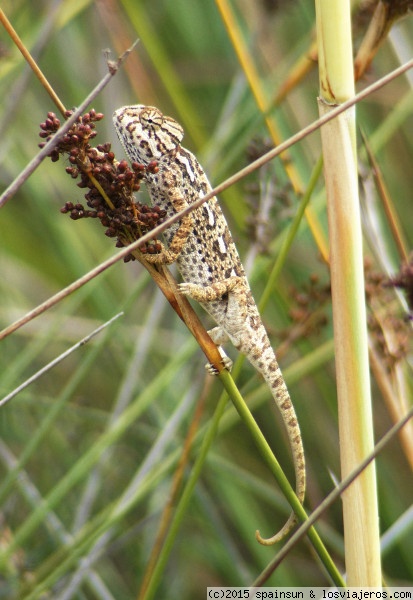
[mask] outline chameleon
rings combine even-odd
[[[214,342],[220,347],[229,340],[244,355],[265,380],[270,389],[286,428],[292,453],[295,473],[297,498],[303,503],[305,494],[305,458],[299,425],[291,399],[252,293],[233,239],[217,198],[213,197],[169,227],[163,234],[165,243],[158,254],[144,254],[145,259],[154,264],[176,264],[183,280],[178,286],[179,292],[198,302],[210,314],[217,325],[208,332]],[[164,115],[157,107],[141,105],[121,107],[113,113],[113,122],[120,141],[130,160],[147,166],[155,161],[157,169],[146,169],[144,180],[152,204],[157,205],[166,212],[166,218],[172,216],[212,190],[209,180],[194,154],[180,145],[185,133],[180,124],[172,118]],[[263,538],[256,532],[260,542],[269,545],[277,542],[287,535],[297,521],[293,511],[280,531],[270,538]],[[230,360],[223,352],[225,368],[230,368]]]

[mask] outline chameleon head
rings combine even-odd
[[[127,154],[131,160],[144,164],[160,159],[163,155],[175,149],[180,143],[184,135],[182,127],[173,119],[162,114],[160,110],[155,107],[142,105],[135,105],[119,108],[113,114],[113,122],[119,138]]]

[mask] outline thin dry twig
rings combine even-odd
[[[32,383],[38,379],[44,374],[66,358],[79,348],[87,343],[95,336],[124,314],[122,311],[108,321],[97,328],[78,342],[44,366],[11,392],[0,400],[0,407],[4,405]]]
[[[161,234],[169,227],[190,212],[254,171],[258,169],[296,143],[315,131],[323,125],[364,99],[413,67],[413,59],[412,59],[376,82],[349,100],[317,120],[287,140],[217,186],[212,191],[174,215],[93,269],[77,280],[7,327],[0,332],[0,340],[45,311],[98,275],[143,245]],[[56,144],[50,144],[45,146],[39,154],[44,158]],[[81,111],[76,111],[70,120],[72,126]],[[67,132],[70,128],[67,121],[62,128]],[[0,207],[9,197],[2,203],[3,197],[8,191],[7,189],[0,199]],[[89,103],[88,99],[82,105],[83,110]],[[107,74],[101,83],[111,76]]]
[[[133,49],[137,42],[133,46],[129,48],[115,61],[108,61],[109,71],[102,79],[54,136],[29,163],[26,167],[8,187],[0,197],[0,208],[6,204],[40,164],[46,158],[62,139],[89,105],[109,82],[116,73],[119,67]]]
[[[63,116],[66,109],[54,90],[39,67],[37,63],[28,50],[6,16],[3,10],[0,7],[0,21],[15,44],[45,89]]]
[[[252,585],[255,588],[263,585],[297,543],[301,539],[305,536],[307,532],[330,506],[334,503],[368,465],[380,454],[385,447],[410,420],[413,416],[413,406],[401,420],[392,427],[381,439],[375,446],[372,452],[361,462],[357,468],[344,479],[340,483],[309,516],[309,517],[294,533],[288,540],[280,551]],[[251,598],[256,597],[251,594]],[[253,594],[253,588],[250,593]]]

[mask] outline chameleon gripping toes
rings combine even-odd
[[[281,413],[288,435],[293,457],[296,481],[296,494],[302,504],[305,496],[305,464],[303,446],[296,414],[274,352],[256,306],[236,248],[220,207],[215,196],[166,230],[164,234],[166,245],[159,254],[144,255],[150,262],[168,264],[176,262],[184,283],[180,284],[180,291],[200,303],[218,325],[209,332],[215,343],[221,344],[228,340],[243,354],[264,378]],[[165,217],[170,217],[209,192],[212,188],[201,166],[194,155],[180,145],[184,134],[182,127],[173,119],[164,115],[155,107],[137,105],[120,108],[114,112],[113,119],[118,136],[130,160],[146,165],[157,160],[157,172],[146,172],[144,181],[152,202],[167,212]],[[272,544],[282,539],[297,522],[293,512],[282,529],[271,538],[264,539],[257,533],[257,538],[263,544]]]

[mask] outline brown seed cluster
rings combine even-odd
[[[300,288],[291,289],[290,292],[293,303],[291,308],[289,314],[296,328],[296,335],[299,337],[307,338],[312,334],[319,334],[321,329],[325,327],[328,323],[328,317],[326,311],[326,307],[331,303],[331,289],[330,284],[322,282],[317,274],[313,273],[309,277],[308,281],[304,282]]]
[[[409,308],[411,312],[410,317],[412,319],[413,309],[413,254],[409,257],[408,261],[402,264],[399,272],[393,277],[389,281],[386,285],[396,287],[401,289],[404,291]]]
[[[116,246],[121,247],[137,239],[161,223],[166,213],[157,206],[149,206],[136,201],[133,194],[140,190],[140,183],[147,172],[157,172],[157,162],[150,163],[147,167],[134,162],[130,167],[126,160],[117,161],[109,143],[91,147],[90,142],[97,134],[94,124],[104,117],[93,109],[88,113],[82,115],[49,155],[53,162],[59,161],[59,155],[66,155],[70,164],[65,170],[74,180],[79,178],[78,187],[87,189],[85,196],[87,207],[80,203],[66,202],[61,209],[61,213],[69,213],[73,220],[84,218],[98,218],[106,230],[105,234],[109,237],[117,238]],[[60,121],[53,112],[49,112],[45,121],[40,124],[41,131],[39,135],[48,142],[60,127]],[[144,253],[158,253],[162,247],[157,240],[153,240],[139,249]],[[124,261],[133,260],[134,256],[130,255]],[[68,117],[73,113],[68,110],[64,116]],[[43,148],[46,141],[38,145]]]
[[[365,264],[366,298],[369,309],[368,314],[368,328],[376,349],[380,354],[389,370],[393,369],[396,364],[407,356],[411,351],[411,316],[402,312],[399,301],[398,302],[390,288],[398,287],[402,288],[409,298],[413,288],[413,272],[412,265],[406,264],[402,266],[400,272],[394,277],[390,279],[384,274],[375,270],[372,261],[366,257]]]

